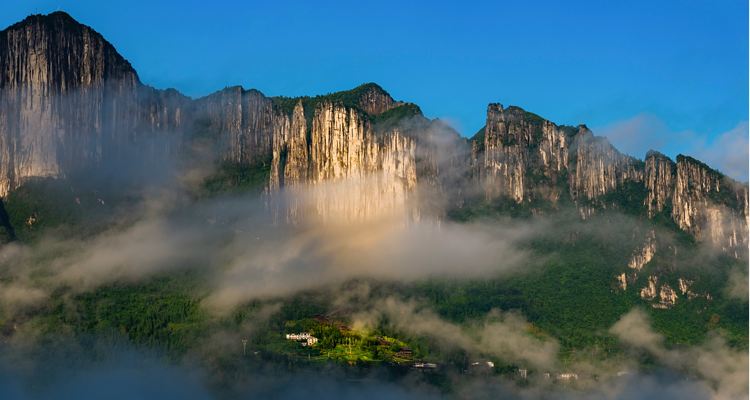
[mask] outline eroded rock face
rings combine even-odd
[[[141,84],[135,71],[103,37],[88,27],[80,24],[64,13],[58,12],[46,16],[34,15],[0,32],[0,198],[31,177],[60,177],[78,169],[97,167],[108,160],[125,157],[130,153],[159,157],[180,146],[182,136],[176,135],[187,121],[185,114],[188,99],[175,91],[159,91]],[[166,140],[157,147],[157,139],[171,137],[176,143]]]
[[[573,127],[561,127],[516,107],[505,109],[499,104],[491,104],[488,108],[487,123],[485,127],[484,148],[484,164],[478,168],[487,201],[506,194],[519,203],[536,199],[547,200],[555,204],[565,195],[577,203],[583,219],[595,212],[590,204],[602,195],[617,189],[619,185],[628,180],[643,182],[643,171],[636,160],[621,154],[604,138],[595,136],[585,126]]]
[[[279,118],[278,113],[274,110],[272,102],[261,93],[254,90],[245,90],[240,87],[231,87],[215,93],[196,101],[197,115],[208,120],[210,124],[210,133],[217,141],[221,159],[243,164],[252,164],[265,161],[273,149],[273,139],[275,131],[281,125],[289,122]]]
[[[748,242],[748,188],[725,177],[692,158],[680,156],[676,163],[660,153],[649,151],[646,160],[646,185],[648,192],[646,202],[650,218],[670,205],[673,220],[684,230],[692,234],[700,241],[711,243],[736,257],[746,257]]]
[[[570,193],[573,198],[584,198],[592,200],[608,192],[616,189],[618,185],[628,179],[638,182],[643,181],[643,173],[636,168],[632,159],[623,155],[612,146],[606,138],[600,137],[595,137],[591,131],[584,127],[579,127],[579,131],[576,136],[574,153],[576,160],[573,171],[570,175]]]
[[[747,187],[727,182],[723,176],[692,159],[684,157],[678,160],[673,201],[673,218],[682,229],[693,234],[698,240],[710,242],[737,256],[746,254],[748,243],[748,192]],[[726,202],[736,203],[734,210],[726,206]]]
[[[297,187],[307,182],[308,164],[308,159],[307,128],[304,114],[304,110],[301,101],[295,106],[292,117],[291,130],[286,140],[286,161],[284,169],[284,183],[286,187],[291,188]]]
[[[642,247],[636,248],[629,262],[629,267],[640,271],[645,265],[651,261],[656,253],[658,246],[655,237],[655,233],[652,229],[646,237],[645,243]]]
[[[358,102],[358,106],[368,114],[377,116],[390,109],[405,104],[403,103],[394,101],[392,97],[376,87],[371,86],[361,95]]]
[[[641,290],[641,297],[645,300],[650,301],[656,298],[657,295],[658,277],[654,276],[648,276],[648,285]]]
[[[440,220],[444,215],[448,197],[442,193],[443,181],[456,179],[454,170],[450,166],[464,161],[467,155],[454,153],[463,141],[451,128],[454,136],[441,134],[447,127],[420,117],[414,121],[377,131],[367,116],[357,109],[329,101],[317,103],[312,119],[308,145],[303,103],[299,102],[293,111],[291,126],[283,116],[279,117],[273,138],[273,154],[269,191],[272,198],[284,188],[287,203],[287,220],[293,222],[304,214],[314,214],[326,220],[363,220],[385,216],[394,216],[403,222],[418,221],[423,217]],[[302,211],[300,201],[304,202],[307,209]],[[278,205],[272,200],[272,207],[275,211]],[[462,164],[458,169],[464,171]]]
[[[484,157],[484,165],[479,167],[488,202],[501,195],[507,195],[519,202],[530,199],[532,195],[542,197],[556,203],[560,196],[560,189],[556,186],[560,173],[567,171],[570,139],[566,131],[549,122],[515,107],[505,110],[501,104],[489,104],[487,114],[487,123],[485,128]],[[536,173],[530,182],[528,171],[531,167]]]
[[[675,291],[671,289],[667,284],[663,284],[660,289],[660,301],[657,303],[651,305],[655,308],[670,309],[674,307],[677,299],[677,295]]]
[[[665,156],[661,154],[652,151],[647,154],[646,159],[645,184],[648,191],[648,195],[646,202],[649,217],[653,217],[657,213],[663,211],[665,206],[671,203],[671,199],[673,191],[673,183],[676,167],[675,163]]]
[[[328,102],[318,105],[313,118],[310,155],[310,184],[318,214],[325,218],[366,219],[387,212],[403,213],[414,219],[419,219],[419,213],[414,211],[411,203],[417,185],[416,140],[405,136],[397,129],[377,139],[365,118],[355,110]]]
[[[617,281],[618,285],[623,291],[627,289],[627,280],[626,273],[622,273],[622,274],[617,276]]]

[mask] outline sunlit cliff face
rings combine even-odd
[[[316,109],[312,126],[309,179],[305,194],[307,203],[315,204],[315,213],[324,219],[365,220],[396,215],[400,215],[407,219],[418,220],[420,216],[416,201],[417,175],[416,157],[417,147],[416,139],[405,137],[399,130],[394,130],[378,138],[367,123],[353,110],[327,103]],[[292,140],[289,152],[292,160],[305,158],[294,154],[306,149],[296,149]],[[288,176],[292,178],[303,174],[291,171]],[[297,164],[287,164],[290,170],[295,171]]]

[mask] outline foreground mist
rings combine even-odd
[[[604,399],[620,400],[631,399],[695,400],[738,397],[713,397],[710,388],[701,382],[681,375],[659,371],[648,374],[629,374],[585,388],[568,387],[564,385],[548,385],[520,387],[507,380],[494,378],[452,376],[457,393],[446,397],[423,373],[417,372],[395,375],[387,369],[354,372],[349,369],[331,366],[321,370],[282,362],[271,368],[261,367],[256,355],[244,356],[236,361],[245,365],[236,372],[238,378],[230,384],[210,370],[192,363],[175,365],[161,362],[158,358],[133,349],[122,348],[108,354],[106,360],[96,361],[82,359],[80,354],[66,354],[64,358],[52,357],[41,359],[38,354],[3,354],[0,383],[3,399],[13,400],[20,399],[188,399],[193,400],[236,398],[245,399],[346,398],[367,400],[384,398],[403,399],[439,399],[456,397],[466,399]],[[21,362],[10,366],[9,360]]]

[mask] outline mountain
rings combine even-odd
[[[101,35],[60,11],[46,16],[34,15],[0,32],[0,196],[7,199],[7,194],[33,177],[63,177],[77,170],[96,167],[135,154],[142,160],[185,156],[187,143],[199,132],[211,138],[221,160],[240,165],[271,165],[265,186],[271,195],[283,188],[333,181],[355,182],[355,195],[342,199],[337,194],[318,192],[321,213],[336,211],[358,219],[378,210],[397,208],[410,219],[442,218],[448,208],[461,207],[471,194],[483,190],[486,202],[505,195],[521,205],[529,205],[535,214],[571,200],[584,219],[599,209],[624,207],[616,197],[623,195],[636,211],[651,218],[663,212],[699,240],[710,241],[737,256],[746,253],[748,241],[748,188],[692,158],[680,156],[675,162],[653,151],[643,161],[620,154],[605,138],[595,136],[585,127],[560,126],[519,108],[488,105],[486,126],[468,142],[440,121],[428,121],[414,104],[397,102],[377,84],[367,84],[349,91],[311,98],[268,98],[258,91],[232,87],[193,101],[174,90],[158,90],[142,84],[135,70]],[[445,185],[459,180],[464,187],[454,191]],[[296,218],[289,205],[282,205],[287,218]],[[434,194],[439,194],[439,202],[425,201]],[[406,118],[415,123],[398,124]]]
[[[144,85],[133,68],[101,35],[61,11],[44,16],[35,14],[0,32],[0,214],[5,237],[0,252],[0,348],[23,332],[40,331],[39,338],[62,337],[83,343],[90,334],[154,349],[159,348],[173,360],[199,355],[221,379],[262,361],[289,370],[288,357],[300,355],[299,345],[285,340],[280,332],[318,331],[328,354],[350,366],[424,357],[456,372],[430,376],[438,386],[466,372],[467,357],[495,357],[494,375],[510,376],[524,370],[529,360],[472,346],[461,332],[483,332],[483,340],[517,335],[534,350],[546,347],[567,369],[631,356],[623,340],[609,329],[634,308],[645,309],[668,346],[700,346],[715,331],[727,338],[730,349],[747,349],[747,302],[727,288],[738,278],[741,285],[748,257],[748,187],[683,154],[674,160],[652,149],[641,159],[626,155],[584,126],[561,126],[516,106],[488,104],[486,125],[471,138],[464,138],[443,121],[426,119],[418,105],[395,100],[376,83],[314,97],[269,97],[258,91],[231,86],[197,99]],[[348,275],[380,254],[365,251],[343,261],[326,252],[367,250],[363,244],[388,243],[379,252],[398,255],[368,268],[395,273]],[[262,354],[253,362],[214,351],[230,339]],[[206,305],[224,281],[238,299],[217,312]],[[350,328],[350,306],[368,321],[380,320],[367,339]],[[448,262],[454,279],[400,272]],[[460,336],[459,345],[416,329],[414,319],[439,328],[436,332]],[[153,199],[143,186],[152,181],[170,195]],[[491,271],[472,275],[473,251]],[[246,295],[261,286],[280,294],[258,299]],[[521,271],[497,272],[516,258],[524,259]],[[352,344],[367,357],[352,360],[341,344]],[[242,220],[255,218],[256,204],[269,222],[242,225]],[[446,250],[424,245],[421,227]],[[652,369],[655,356],[636,356],[636,364]],[[250,288],[237,269],[254,267]],[[321,278],[333,264],[334,290]],[[292,290],[272,285],[279,275]],[[399,229],[382,229],[383,218]],[[399,327],[399,315],[411,316]]]

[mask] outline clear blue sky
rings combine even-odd
[[[641,158],[651,146],[673,156],[679,151],[701,155],[702,149],[718,146],[719,138],[747,143],[748,99],[748,1],[663,2],[655,1],[464,2],[444,3],[432,1],[396,2],[329,1],[325,2],[269,1],[216,1],[210,5],[194,1],[169,2],[141,1],[118,2],[47,0],[1,0],[0,27],[4,28],[35,11],[46,14],[62,6],[62,10],[102,33],[137,70],[143,82],[159,88],[173,87],[196,98],[227,86],[240,85],[262,91],[267,95],[312,95],[349,89],[365,82],[377,82],[397,99],[418,103],[427,116],[445,118],[462,134],[470,136],[484,125],[487,103],[496,102],[523,107],[559,124],[585,124],[610,137],[619,148]]]

